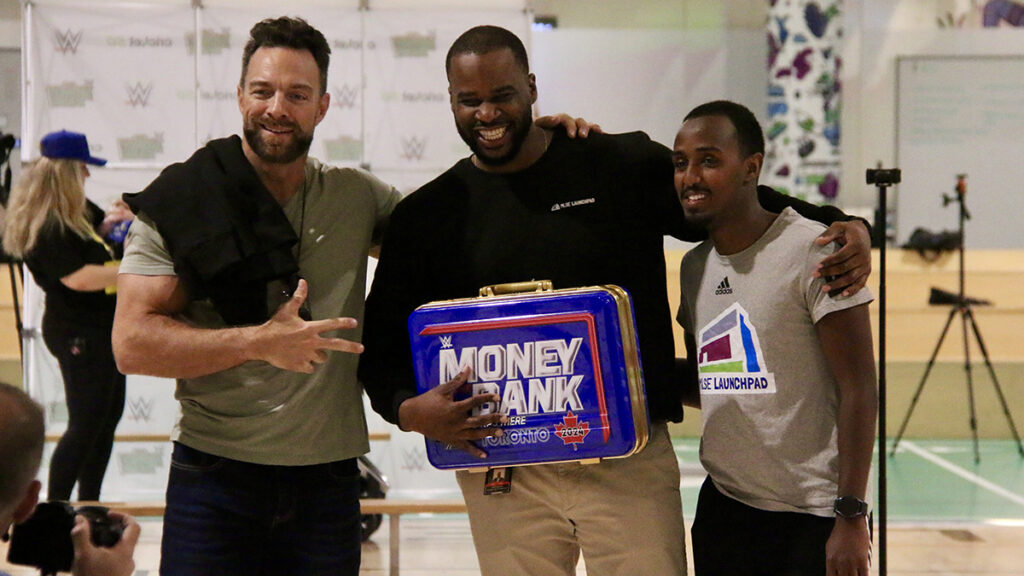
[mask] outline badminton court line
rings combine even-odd
[[[978,475],[956,465],[918,446],[911,441],[902,440],[900,446],[944,469],[995,494],[1024,507],[1024,496],[1019,495],[993,483]]]

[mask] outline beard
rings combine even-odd
[[[684,208],[684,216],[687,223],[698,229],[708,230],[711,224],[713,219],[710,214],[703,212],[693,212]]]
[[[289,125],[293,130],[291,142],[283,147],[272,147],[264,140],[260,129],[255,122],[246,122],[243,128],[243,133],[246,141],[257,156],[268,163],[283,164],[291,163],[308,153],[313,137],[312,133],[307,134],[294,124]]]
[[[491,166],[502,166],[516,157],[523,145],[529,132],[529,128],[532,124],[532,113],[528,107],[519,118],[510,122],[507,129],[512,139],[507,151],[499,156],[489,155],[490,151],[486,150],[479,142],[476,135],[475,124],[471,126],[465,126],[456,121],[457,128],[460,136],[469,147],[475,156],[481,163]]]

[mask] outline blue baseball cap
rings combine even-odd
[[[43,137],[40,146],[42,155],[49,158],[60,159],[76,159],[92,165],[102,166],[106,164],[107,160],[94,157],[90,155],[88,143],[84,134],[62,130],[57,132],[52,132]]]

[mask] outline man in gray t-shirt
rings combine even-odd
[[[677,136],[673,152],[676,188],[688,221],[705,225],[711,238],[687,253],[681,266],[681,302],[677,319],[684,328],[690,371],[688,403],[702,409],[701,461],[709,475],[700,495],[692,532],[696,574],[867,575],[870,557],[866,496],[876,418],[875,372],[868,304],[874,297],[867,291],[830,295],[821,291],[825,281],[816,275],[817,264],[832,248],[814,243],[824,228],[786,208],[780,215],[763,210],[757,200],[757,180],[765,153],[761,128],[749,110],[732,102],[718,101],[699,106],[687,116]]]

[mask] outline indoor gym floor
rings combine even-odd
[[[899,453],[888,461],[889,518],[888,523],[887,573],[894,576],[966,574],[992,576],[1024,575],[1024,462],[1012,440],[981,440],[980,445],[981,464],[975,464],[971,440],[901,440]],[[467,519],[464,514],[402,516],[401,573],[405,576],[470,576],[479,575]],[[697,439],[679,438],[674,441],[681,466],[684,513],[691,520],[703,475],[697,457]],[[143,534],[136,552],[137,576],[156,576],[159,559],[159,543],[162,524],[159,518],[142,518]],[[363,547],[363,575],[383,576],[388,574],[388,532],[386,522]],[[16,576],[37,575],[35,570],[11,566],[0,560],[0,568]],[[877,572],[878,545],[876,540],[874,572]],[[6,557],[5,546],[0,546],[2,557]],[[582,563],[577,574],[586,574]]]

